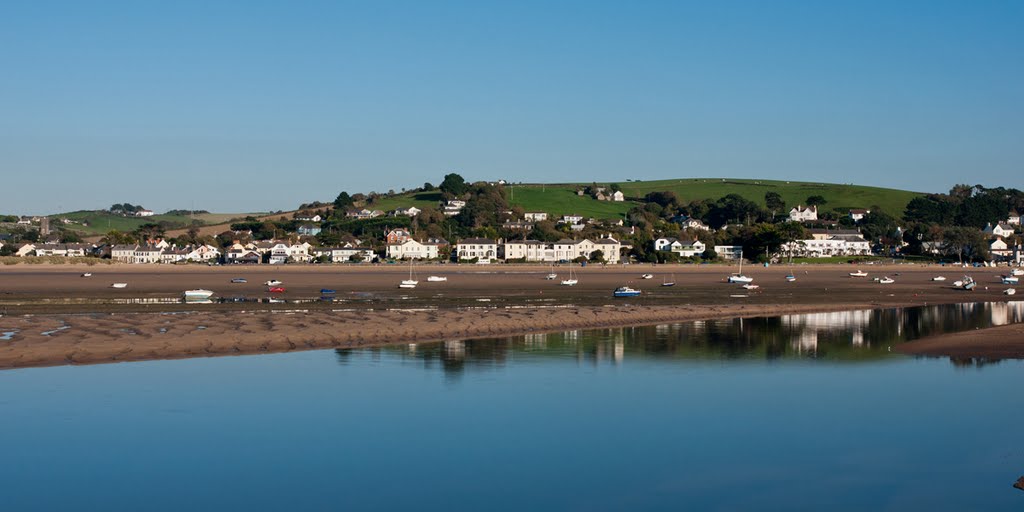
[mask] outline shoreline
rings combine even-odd
[[[0,333],[18,331],[0,350],[0,370],[24,368],[276,353],[306,350],[360,348],[402,344],[474,339],[708,320],[874,309],[881,306],[864,304],[843,304],[819,305],[807,304],[781,307],[752,305],[728,306],[587,306],[576,308],[493,308],[474,310],[455,309],[426,311],[380,310],[337,312],[324,311],[141,313],[110,314],[30,315],[0,318]],[[345,331],[345,327],[357,322],[359,328]],[[475,319],[466,322],[466,314],[477,314]]]
[[[645,265],[579,267],[579,286],[567,287],[542,279],[551,269],[547,266],[424,266],[420,286],[412,290],[397,289],[398,280],[405,279],[409,268],[393,265],[370,267],[184,267],[150,268],[131,266],[98,271],[90,278],[79,277],[78,269],[65,267],[0,268],[0,369],[372,346],[407,343],[511,336],[582,329],[597,329],[728,318],[784,315],[972,302],[1007,302],[998,283],[999,269],[972,269],[971,274],[982,284],[974,293],[955,289],[930,279],[942,273],[951,281],[964,273],[962,268],[937,267],[836,265],[755,267],[748,272],[761,287],[748,291],[724,281],[732,269],[721,265]],[[262,300],[268,296],[263,281],[275,277],[287,282],[283,304],[244,302],[196,306],[175,301],[183,289],[200,288],[215,290],[223,297],[241,296]],[[847,274],[859,267],[876,276],[893,275],[897,282],[886,286]],[[629,299],[611,299],[611,290],[626,283],[643,290],[643,296]],[[338,290],[332,303],[318,300],[322,286]],[[427,273],[449,277],[445,283],[425,283]],[[129,282],[126,290],[110,289],[110,282]],[[228,284],[234,277],[247,277],[248,284]],[[798,275],[796,282],[786,282],[787,273]],[[661,287],[670,276],[677,286]],[[640,273],[653,273],[653,279],[641,279]]]
[[[895,351],[906,355],[930,357],[947,357],[957,359],[1024,359],[1024,323],[1018,323],[960,332],[948,333],[915,340],[895,347]]]

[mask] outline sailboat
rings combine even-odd
[[[674,272],[672,275],[672,280],[670,281],[668,280],[663,277],[663,283],[660,285],[663,287],[670,287],[675,285],[675,283]]]
[[[552,263],[550,273],[545,276],[546,281],[547,280],[554,280],[558,278],[557,273],[555,273],[553,269],[553,265]]]
[[[418,281],[414,279],[413,270],[413,262],[414,261],[410,260],[410,270],[409,279],[401,281],[399,288],[416,288]]]
[[[561,281],[561,285],[568,286],[575,286],[579,281],[574,277],[573,268],[570,264],[569,269],[569,279],[563,280]]]
[[[739,259],[739,272],[729,276],[727,281],[730,283],[751,283],[753,280],[753,278],[748,276],[743,275],[742,268],[743,259],[741,256]]]

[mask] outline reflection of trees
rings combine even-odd
[[[336,350],[339,363],[346,364],[356,352],[374,357],[386,352],[409,361],[418,361],[428,368],[438,367],[448,376],[457,377],[470,370],[486,370],[503,366],[511,359],[566,357],[590,364],[617,364],[637,358],[694,360],[705,359],[754,359],[813,358],[837,361],[857,361],[890,357],[887,349],[893,345],[931,335],[986,327],[996,323],[1024,321],[1024,303],[979,303],[752,318],[725,319],[695,322],[559,333],[535,334],[496,339],[454,341],[353,350]],[[954,365],[983,366],[996,360],[953,360]]]

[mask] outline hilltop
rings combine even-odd
[[[855,185],[789,181],[718,178],[687,178],[682,179],[647,181],[629,181],[617,183],[628,200],[621,202],[597,201],[588,196],[578,196],[575,191],[591,183],[527,184],[506,184],[510,204],[520,206],[528,211],[543,211],[553,215],[576,214],[600,218],[611,218],[623,215],[648,193],[669,191],[675,193],[683,203],[704,199],[715,200],[729,194],[736,194],[765,207],[765,193],[777,192],[789,207],[804,203],[809,196],[818,195],[828,201],[822,206],[822,210],[848,210],[854,208],[875,209],[901,218],[908,201],[925,193],[893,189]],[[384,210],[412,206],[436,206],[441,197],[440,191],[414,192],[379,199],[373,206]]]

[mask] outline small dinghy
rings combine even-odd
[[[111,286],[111,288],[122,289],[127,287],[127,283],[113,283]]]
[[[849,275],[851,277],[867,277],[869,273],[859,270],[858,270],[854,272],[850,272]]]
[[[286,288],[278,286],[274,286],[276,287],[270,287],[267,292],[274,293],[284,293]]]
[[[1005,289],[1003,293],[1006,295],[1011,295],[1009,296],[1015,295],[1016,292],[1014,288]]]
[[[202,289],[194,289],[192,290],[187,290],[183,292],[184,299],[188,301],[202,300],[206,300],[210,298],[214,293],[213,291]]]
[[[279,286],[283,284],[284,283],[278,280],[274,279],[273,280],[269,280],[264,283],[267,286]]]
[[[335,294],[337,290],[332,289],[322,288],[320,291],[321,295],[328,295]]]
[[[92,275],[92,273],[88,272],[81,274],[81,277],[91,277]]]
[[[749,290],[754,290],[759,288],[759,285],[754,284],[750,283],[747,283],[742,285],[743,288]]]
[[[788,274],[785,278],[787,282],[793,282],[796,280],[796,276],[792,274]]]
[[[880,284],[891,284],[895,282],[895,280],[887,276],[882,278],[877,281]]]
[[[247,279],[243,278],[232,278],[230,282],[234,284],[242,284],[247,283]]]
[[[1019,283],[1019,278],[1015,276],[1006,275],[1008,276],[1002,276],[1002,284],[1011,284],[1015,285]]]
[[[652,279],[654,275],[647,273],[643,274],[642,274],[641,278],[644,279]]]
[[[942,276],[936,276],[931,279],[932,281],[941,282],[946,280],[946,277]]]
[[[445,282],[447,281],[447,277],[445,276],[429,276],[427,279],[428,282]]]
[[[623,286],[618,288],[613,291],[613,297],[619,297],[617,298],[628,297],[635,297],[640,295],[641,291],[627,286]]]

